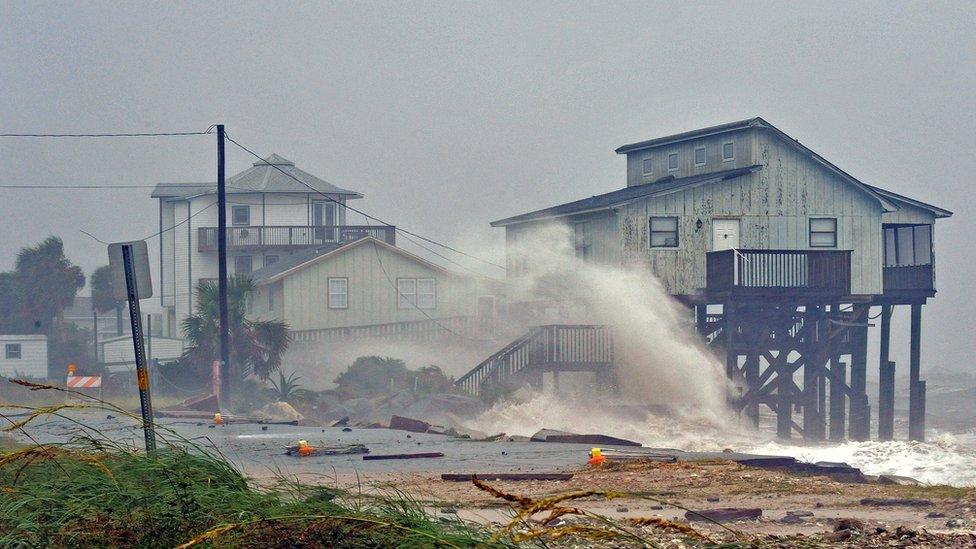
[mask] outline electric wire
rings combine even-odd
[[[342,203],[329,196],[311,185],[290,174],[274,164],[267,164],[271,167],[275,169],[284,175],[308,188],[328,200],[338,205],[384,225],[393,226],[391,223],[366,213],[353,207]],[[398,232],[409,235],[448,250],[500,269],[505,270],[505,267],[493,262],[462,251],[419,234],[394,226],[394,229]],[[225,132],[225,138],[229,141],[249,154],[260,160],[264,160],[261,156],[246,147],[235,140]]]

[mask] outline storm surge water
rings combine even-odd
[[[694,329],[692,315],[666,292],[659,281],[643,268],[630,269],[577,260],[575,236],[564,226],[557,225],[512,239],[508,243],[522,274],[510,278],[512,310],[533,311],[535,315],[520,319],[523,327],[534,324],[602,324],[612,326],[620,396],[593,393],[585,384],[566,390],[561,376],[559,393],[520,391],[464,424],[481,432],[528,436],[543,428],[582,433],[599,433],[637,441],[648,447],[673,448],[689,451],[720,451],[725,449],[760,454],[789,455],[808,462],[825,461],[846,462],[868,474],[895,474],[913,477],[925,483],[959,486],[976,486],[976,437],[939,436],[927,443],[903,442],[856,442],[799,446],[775,442],[773,433],[758,431],[738,420],[726,404],[727,384],[722,363],[706,349]]]

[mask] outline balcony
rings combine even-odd
[[[914,294],[931,297],[935,295],[934,280],[934,269],[932,264],[919,265],[885,266],[883,270],[883,289],[886,296],[894,294]]]
[[[753,250],[739,249],[707,253],[707,293],[712,296],[776,298],[840,297],[850,295],[851,283],[851,252],[831,250]]]
[[[331,244],[342,245],[369,236],[395,246],[395,227],[387,225],[356,226],[350,225],[340,226],[235,226],[226,228],[226,243],[228,251],[242,251],[268,249],[297,249]],[[203,252],[217,252],[218,227],[200,227],[198,231],[198,251]]]

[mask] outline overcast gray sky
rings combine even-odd
[[[621,144],[690,129],[760,115],[861,180],[954,210],[955,218],[939,222],[936,238],[939,295],[925,310],[925,367],[969,368],[974,354],[974,257],[971,188],[976,167],[976,3],[867,3],[800,6],[786,3],[718,4],[494,2],[490,3],[183,3],[179,4],[2,2],[0,6],[0,132],[87,132],[201,130],[222,121],[230,134],[262,154],[277,152],[315,175],[367,195],[358,205],[401,226],[443,240],[478,255],[499,256],[502,233],[487,226],[494,219],[618,188],[625,184],[625,161],[611,151]],[[127,140],[0,140],[0,184],[148,185],[161,181],[207,181],[216,178],[213,136]],[[105,240],[139,239],[157,230],[157,206],[146,189],[99,191],[0,190],[0,269],[9,269],[17,250],[52,233],[64,237],[69,257],[88,272],[106,261],[104,247],[78,232],[81,228]],[[229,148],[229,174],[248,168],[252,160]],[[899,339],[907,340],[907,326],[895,325]]]

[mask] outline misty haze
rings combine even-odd
[[[521,547],[889,546],[962,547],[976,545],[976,390],[970,225],[976,209],[967,195],[976,166],[976,11],[971,3],[739,4],[358,2],[124,5],[0,2],[0,506],[0,546]]]

